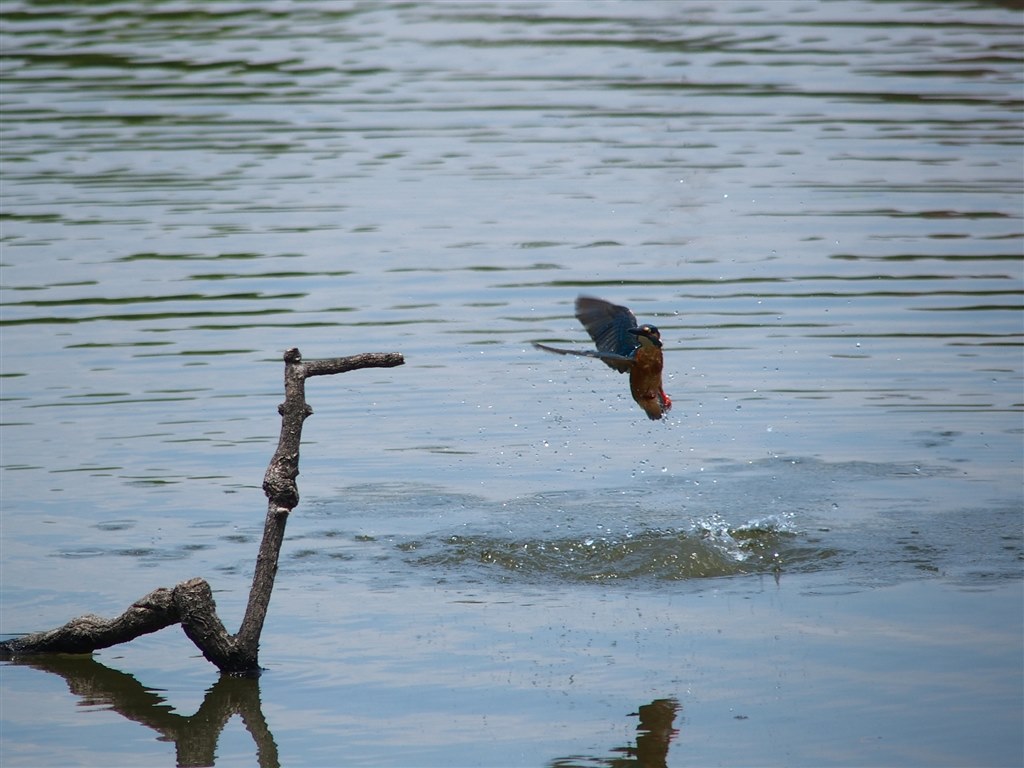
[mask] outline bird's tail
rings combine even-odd
[[[573,350],[553,347],[536,342],[534,342],[533,346],[538,349],[561,355],[574,355],[588,357],[598,357],[598,353],[592,350]]]
[[[631,358],[614,353],[586,349],[584,350],[573,350],[553,347],[543,344],[537,342],[533,342],[533,346],[538,349],[552,353],[562,355],[571,355],[594,358],[601,360],[621,373],[629,371],[635,361]]]

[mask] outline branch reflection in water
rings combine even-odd
[[[200,706],[191,716],[175,713],[158,692],[141,684],[133,675],[109,668],[90,655],[46,654],[14,658],[9,663],[59,675],[65,680],[72,695],[80,698],[82,705],[107,709],[156,732],[158,740],[175,744],[177,766],[215,766],[220,735],[233,716],[238,714],[254,743],[258,768],[279,768],[281,764],[278,747],[262,711],[259,676],[221,675],[208,690]],[[665,768],[670,744],[679,731],[673,727],[680,705],[675,698],[664,698],[642,705],[629,717],[638,717],[636,744],[613,749],[614,757],[591,757],[577,756],[555,759],[550,764],[551,768],[568,768],[581,765],[608,766],[614,768]]]
[[[209,689],[197,711],[189,716],[175,713],[158,692],[143,685],[132,675],[109,668],[87,655],[44,654],[14,658],[10,663],[57,674],[64,678],[71,694],[81,698],[84,705],[104,707],[156,732],[159,740],[176,744],[176,766],[213,766],[221,733],[234,714],[239,715],[256,748],[256,764],[261,768],[278,768],[281,764],[276,743],[269,729],[262,710],[259,683],[256,677],[221,675]]]

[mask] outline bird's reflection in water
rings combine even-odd
[[[681,704],[673,697],[655,700],[638,708],[637,712],[630,713],[630,717],[638,717],[636,744],[613,749],[614,756],[597,758],[578,756],[556,759],[549,764],[549,768],[666,768],[669,749],[672,740],[679,732],[673,725]]]
[[[679,707],[678,701],[670,698],[653,700],[650,704],[640,706],[636,714],[639,718],[635,752],[636,764],[645,768],[656,768],[666,766],[670,742],[678,732],[673,726]]]

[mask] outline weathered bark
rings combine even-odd
[[[126,642],[136,637],[154,632],[180,622],[180,617],[174,600],[173,589],[159,588],[134,603],[120,616],[114,619],[107,619],[91,614],[81,616],[56,629],[24,636],[0,643],[0,659],[19,653],[86,653]]]
[[[330,375],[368,367],[394,367],[405,363],[402,355],[395,353],[373,353],[303,362],[299,350],[292,348],[284,354],[285,399],[278,409],[283,421],[278,446],[265,474],[263,487],[269,503],[264,532],[257,558],[247,607],[238,634],[229,634],[218,616],[209,583],[200,578],[189,579],[170,589],[159,588],[135,602],[119,618],[106,619],[90,614],[79,617],[59,628],[0,642],[0,660],[20,655],[48,653],[87,653],[124,642],[178,623],[207,659],[223,672],[237,674],[258,674],[259,643],[275,579],[288,516],[299,502],[297,482],[303,421],[313,412],[305,400],[305,379],[312,376]]]

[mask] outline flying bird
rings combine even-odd
[[[575,301],[575,314],[596,345],[596,350],[573,350],[557,348],[534,342],[534,346],[539,349],[561,355],[567,354],[598,358],[620,373],[629,373],[631,394],[633,398],[651,420],[658,420],[671,409],[672,401],[662,388],[663,355],[660,333],[654,325],[648,324],[639,325],[634,314],[626,307],[614,304],[598,298],[581,295]]]

